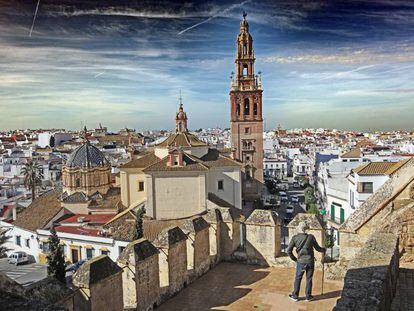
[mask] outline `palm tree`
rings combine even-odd
[[[22,169],[22,173],[24,176],[24,183],[26,187],[31,189],[32,195],[32,201],[34,201],[36,192],[36,186],[40,184],[43,177],[43,174],[41,166],[35,161],[31,161],[27,163],[26,163],[24,167]]]

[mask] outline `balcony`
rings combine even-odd
[[[255,147],[253,146],[242,146],[242,151],[245,152],[253,152],[255,151]]]

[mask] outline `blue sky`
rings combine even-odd
[[[31,36],[29,35],[37,0],[13,1],[0,0],[0,129],[53,127],[80,128],[81,121],[91,128],[101,123],[113,130],[126,126],[141,130],[150,129],[173,128],[179,93],[182,88],[184,106],[189,116],[189,129],[229,125],[229,75],[234,69],[235,41],[243,10],[247,11],[255,49],[256,71],[263,71],[263,100],[267,129],[280,125],[286,128],[301,127],[321,127],[362,130],[414,129],[414,1],[383,0],[371,1],[207,1],[193,2],[151,1],[41,0]]]

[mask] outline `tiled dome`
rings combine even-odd
[[[105,158],[104,154],[97,148],[94,146],[92,146],[88,141],[81,146],[76,149],[69,157],[66,163],[66,167],[97,167],[108,166],[110,165],[109,161]]]

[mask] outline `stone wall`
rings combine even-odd
[[[187,283],[187,245],[186,243],[187,237],[179,227],[173,227],[175,228],[165,230],[161,232],[153,243],[159,250],[159,266],[160,288],[160,301],[161,303],[181,290]]]
[[[78,288],[75,301],[75,310],[109,310],[107,306],[112,306],[112,310],[130,309],[147,311],[162,303],[176,294],[222,260],[232,260],[234,252],[238,250],[244,252],[248,263],[267,265],[273,264],[281,249],[280,238],[280,223],[276,214],[265,210],[255,210],[245,222],[232,208],[225,208],[221,207],[210,211],[205,215],[189,220],[179,227],[168,228],[160,232],[155,240],[150,242],[144,238],[130,243],[121,254],[116,265],[106,256],[100,256],[89,261],[82,266],[75,275],[73,281]],[[245,250],[241,246],[241,229],[244,225],[246,229]]]
[[[269,210],[263,210],[255,209],[245,222],[246,234],[246,244],[245,246],[247,259],[247,263],[251,264],[268,265],[275,265],[275,258],[281,254],[281,229],[280,222],[275,213]]]
[[[159,271],[159,252],[155,246],[145,239],[139,239],[129,244],[120,256],[118,260],[118,264],[123,270],[122,276],[123,282],[123,288],[124,308],[129,308],[141,310],[148,310],[150,309],[159,302],[160,284]]]
[[[209,242],[210,238],[209,225],[202,217],[199,217],[188,221],[181,227],[183,231],[187,236],[187,284],[192,283],[196,279],[208,271],[210,267],[210,247]]]
[[[395,290],[398,277],[399,265],[398,238],[396,234],[378,232],[371,236],[356,255],[350,262],[345,277],[343,290],[334,311],[357,310],[376,310],[381,311],[390,310],[391,303],[395,294]]]

